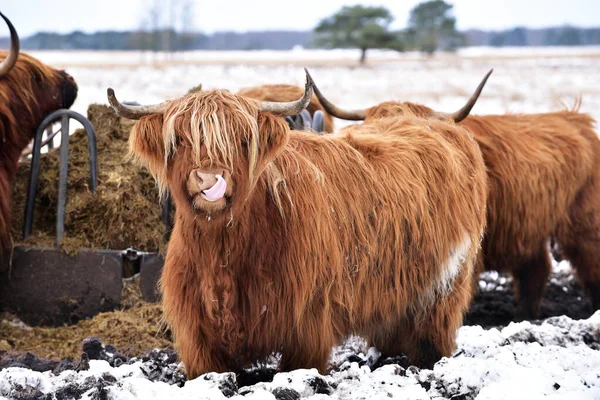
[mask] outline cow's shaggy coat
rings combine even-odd
[[[487,225],[478,271],[487,270],[510,271],[514,278],[515,290],[519,300],[518,318],[532,318],[537,315],[551,269],[551,262],[548,251],[548,242],[551,237],[559,245],[561,255],[570,261],[590,298],[594,309],[600,309],[600,140],[594,129],[595,121],[588,115],[578,111],[579,104],[572,110],[535,114],[513,114],[478,116],[469,116],[459,123],[473,134],[481,149],[488,171],[489,188],[487,214]],[[404,117],[408,108],[411,114],[425,116],[433,112],[431,108],[413,103],[387,102],[365,110],[365,123],[377,124],[380,119],[395,116]]]
[[[449,356],[455,347],[455,335],[472,295],[472,274],[485,223],[486,177],[480,150],[470,134],[453,123],[408,116],[403,119],[386,119],[374,124],[352,127],[326,137],[290,130],[285,120],[274,114],[259,112],[258,102],[222,91],[192,93],[169,104],[164,113],[143,117],[131,131],[130,152],[150,169],[163,188],[168,186],[176,205],[176,219],[161,280],[162,298],[165,315],[172,328],[176,345],[190,379],[209,371],[237,370],[279,351],[283,370],[315,367],[324,372],[331,348],[350,334],[362,335],[385,354],[405,353],[417,365],[429,367],[442,356]],[[206,178],[218,174],[228,182],[224,197],[216,203],[198,199]]]

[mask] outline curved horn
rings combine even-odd
[[[0,12],[0,16],[4,19],[10,31],[10,35],[11,39],[9,52],[5,59],[0,63],[0,77],[5,76],[12,68],[15,64],[17,60],[18,55],[20,48],[20,43],[18,35],[15,28],[10,21],[5,15]]]
[[[453,120],[457,123],[461,121],[467,117],[478,99],[479,96],[489,77],[493,71],[492,68],[485,76],[471,97],[463,107],[457,111],[451,114],[447,113],[439,112],[432,113],[428,116],[433,117],[440,117],[449,118]]]
[[[136,120],[148,115],[157,114],[164,114],[169,101],[154,105],[137,106],[125,105],[118,101],[112,88],[107,88],[107,95],[109,103],[118,115],[130,119]]]
[[[327,112],[333,116],[341,119],[358,121],[366,118],[366,110],[344,110],[336,106],[324,97],[324,96],[318,88],[310,76],[307,70],[307,74],[311,81],[314,92],[318,99],[320,103]]]
[[[259,111],[262,112],[269,112],[285,116],[293,116],[298,114],[307,107],[310,102],[313,92],[313,83],[307,70],[305,68],[306,76],[306,81],[304,94],[300,99],[290,102],[269,102],[261,101]]]

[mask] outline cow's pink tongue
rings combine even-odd
[[[218,181],[210,189],[204,190],[202,192],[203,197],[207,200],[212,202],[220,200],[224,195],[227,187],[227,183],[221,175],[215,175]]]

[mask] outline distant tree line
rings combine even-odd
[[[306,48],[314,48],[315,35],[310,31],[256,31],[243,33],[231,32],[221,32],[210,35],[206,35],[198,33],[188,34],[184,37],[175,31],[171,36],[171,49],[176,51],[193,50],[199,49],[204,50],[288,50],[298,46]],[[542,29],[517,28],[501,31],[492,31],[470,30],[460,32],[464,46],[555,46],[600,45],[600,28],[555,27]],[[154,35],[131,32],[104,31],[91,34],[76,31],[69,34],[41,33],[22,39],[22,48],[32,50],[59,49],[68,50],[164,50],[160,41],[154,39],[165,35],[160,30]],[[0,48],[9,48],[8,38],[0,38]]]
[[[78,31],[67,34],[42,32],[22,39],[21,45],[24,49],[105,50],[181,51],[200,49],[205,50],[287,50],[296,47],[355,48],[361,50],[361,63],[365,60],[368,49],[418,50],[430,54],[437,50],[451,51],[461,46],[551,46],[600,45],[600,28],[582,28],[567,26],[539,29],[517,28],[500,31],[469,30],[461,32],[456,31],[456,20],[452,13],[452,5],[442,0],[430,0],[419,4],[412,9],[405,30],[394,30],[390,28],[394,18],[391,12],[384,7],[346,6],[320,22],[313,31],[259,31],[242,33],[232,32],[220,32],[208,35],[195,31],[193,24],[194,4],[193,0],[145,0],[145,5],[139,29],[135,31],[103,31],[90,34]],[[9,38],[0,38],[0,48],[9,48]]]
[[[600,28],[582,28],[571,26],[556,27],[537,29],[531,29],[520,27],[502,31],[495,31],[489,32],[478,30],[470,30],[463,32],[467,45],[474,46],[479,46],[484,45],[501,47],[502,46],[577,46],[596,45],[600,44]]]
[[[39,33],[21,40],[22,48],[33,50],[50,49],[75,50],[135,50],[158,51],[181,51],[201,49],[206,50],[253,50],[264,49],[287,50],[297,46],[311,47],[312,31],[273,31],[237,33],[233,32],[221,32],[210,35],[198,33],[188,33],[184,34],[171,30],[158,30],[150,32],[130,31],[121,32],[113,31],[103,31],[90,34],[77,31],[69,34]],[[8,48],[9,43],[8,38],[0,38],[0,48]]]

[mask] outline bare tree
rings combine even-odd
[[[194,22],[194,2],[191,0],[182,0],[180,7],[180,36],[179,45],[182,50],[188,50],[191,46],[193,42]]]
[[[164,51],[167,59],[171,59],[176,56],[178,50],[189,48],[193,40],[193,20],[194,0],[146,0],[145,10],[140,27],[140,31],[133,37],[137,48],[148,50],[152,50],[154,60],[156,60],[158,51]]]

